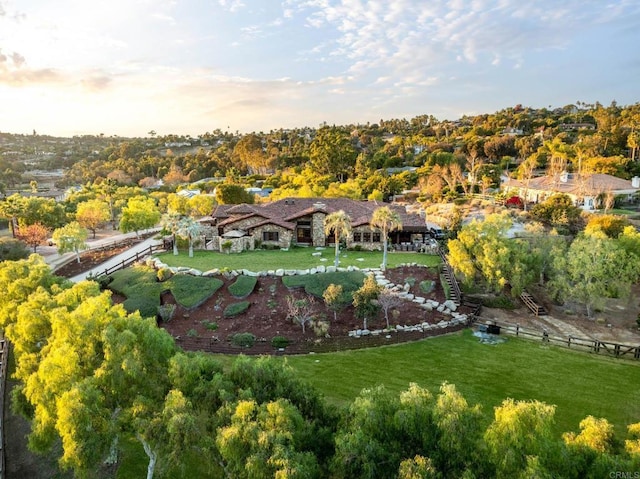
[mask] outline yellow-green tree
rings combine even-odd
[[[80,225],[77,221],[75,221],[55,230],[52,237],[55,242],[59,253],[62,254],[69,252],[74,252],[76,255],[77,262],[80,263],[80,250],[86,248],[86,241],[88,234],[87,230]]]
[[[127,232],[135,231],[137,237],[139,235],[140,230],[151,228],[155,226],[161,220],[161,215],[153,199],[144,197],[133,197],[127,202],[127,206],[123,208],[120,223],[120,231]]]
[[[91,231],[95,240],[96,235],[96,230],[108,222],[111,217],[111,211],[108,203],[95,199],[84,202],[78,204],[76,214],[76,221],[83,227]]]

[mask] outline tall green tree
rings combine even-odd
[[[226,464],[227,471],[234,477],[264,479],[275,477],[300,478],[299,479],[320,477],[320,469],[315,456],[309,451],[304,451],[304,430],[307,426],[300,412],[291,403],[282,399],[258,405],[255,401],[240,401],[236,407],[229,426],[220,429],[217,436],[217,444],[221,455]]]
[[[402,221],[400,215],[389,207],[385,205],[384,207],[380,207],[374,210],[371,221],[371,226],[380,229],[383,243],[383,261],[381,267],[383,271],[386,270],[388,246],[388,236],[390,232],[401,229],[402,227]]]
[[[351,233],[351,219],[342,209],[326,216],[324,220],[324,231],[326,236],[333,235],[334,237],[335,248],[334,265],[337,268],[339,264],[339,260],[340,240],[348,238]]]
[[[321,174],[327,174],[344,181],[354,169],[357,156],[358,153],[351,143],[348,133],[335,127],[322,127],[317,133],[309,148],[310,164],[313,170]]]
[[[575,301],[585,306],[588,318],[592,316],[594,309],[602,305],[605,298],[610,297],[626,297],[629,293],[631,284],[637,281],[640,270],[640,265],[635,257],[628,254],[618,243],[601,232],[595,232],[591,234],[580,234],[572,243],[564,259],[559,260],[558,269],[563,273],[556,275],[554,280],[549,282],[549,286],[561,298]]]

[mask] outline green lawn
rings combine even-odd
[[[286,359],[291,366],[320,390],[331,403],[347,404],[364,388],[382,384],[395,391],[405,390],[410,382],[415,382],[436,394],[443,381],[455,384],[469,402],[482,404],[486,415],[492,417],[492,408],[508,397],[516,399],[537,399],[557,406],[556,419],[558,432],[577,430],[579,421],[588,415],[606,418],[615,425],[616,432],[620,435],[626,434],[626,425],[640,420],[640,364],[626,360],[617,360],[568,350],[510,337],[503,344],[492,346],[481,343],[467,330],[461,333],[402,345],[329,354],[291,356]]]
[[[306,269],[322,265],[329,266],[334,264],[334,249],[330,248],[319,250],[312,248],[296,247],[287,251],[275,250],[258,250],[232,254],[228,254],[211,251],[194,251],[194,258],[189,258],[187,252],[181,252],[177,257],[170,252],[157,255],[159,259],[169,266],[183,266],[195,268],[204,271],[216,268],[245,269],[257,272],[282,268],[289,269]],[[362,268],[368,268],[379,267],[382,261],[382,252],[354,251],[341,251],[340,256],[340,267],[355,266]],[[433,266],[440,264],[440,257],[423,253],[403,252],[389,252],[387,266],[391,268],[403,263],[415,263]],[[312,256],[313,252],[321,255]]]

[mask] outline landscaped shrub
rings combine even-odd
[[[244,312],[248,309],[250,305],[250,301],[242,301],[237,303],[233,303],[229,305],[224,309],[223,316],[226,317],[230,317],[235,316]]]
[[[271,345],[275,348],[284,348],[291,342],[286,337],[282,336],[274,336],[271,341]]]
[[[246,333],[237,333],[232,336],[231,340],[232,344],[241,347],[248,348],[254,345],[256,338],[252,333],[244,332]]]
[[[188,330],[186,334],[187,334],[188,337],[197,337],[198,335],[197,331],[194,329],[192,328]]]
[[[158,281],[163,282],[167,280],[173,276],[173,272],[168,268],[159,268],[157,272],[157,277]]]
[[[483,307],[484,306],[492,308],[509,309],[515,309],[516,305],[514,303],[511,298],[505,295],[501,295],[494,297],[484,297],[482,300]]]
[[[451,299],[451,294],[450,287],[446,280],[444,275],[442,273],[440,276],[440,281],[445,294],[445,298],[448,299],[446,300]]]
[[[158,306],[157,310],[161,320],[167,322],[171,320],[175,314],[176,306],[175,304],[166,304]]]
[[[0,238],[0,261],[16,261],[21,259],[25,259],[29,257],[30,251],[23,242],[13,238],[5,237]]]
[[[311,326],[314,332],[317,337],[329,337],[328,333],[330,326],[330,322],[325,320],[319,319],[311,322]]]
[[[206,329],[209,330],[214,331],[218,329],[218,325],[217,322],[213,321],[204,321],[203,323]]]
[[[435,286],[435,282],[431,280],[424,280],[419,283],[419,287],[421,292],[425,294],[429,293],[433,291]]]
[[[130,312],[139,311],[141,316],[147,318],[156,316],[159,301],[159,297],[143,294],[135,295],[130,298],[128,298],[122,303],[125,309]]]
[[[243,298],[247,296],[252,293],[257,283],[257,277],[253,276],[240,275],[236,278],[235,282],[228,287],[229,292],[236,298]]]

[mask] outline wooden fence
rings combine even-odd
[[[141,251],[136,253],[129,257],[124,259],[117,264],[111,267],[105,269],[94,274],[92,278],[98,278],[102,276],[107,276],[113,272],[118,271],[127,267],[154,253],[166,250],[165,245],[161,244],[152,245],[145,249]]]
[[[517,324],[480,317],[476,320],[478,324],[486,323],[495,325],[500,327],[500,333],[513,335],[524,338],[543,342],[548,344],[572,349],[581,351],[607,355],[619,358],[636,360],[640,360],[640,345],[629,345],[589,338],[583,338],[570,336],[564,337],[553,336],[544,330],[536,330],[523,327]]]
[[[5,475],[5,446],[4,423],[4,414],[5,392],[6,379],[9,350],[9,343],[3,337],[0,341],[0,479],[4,479]]]

